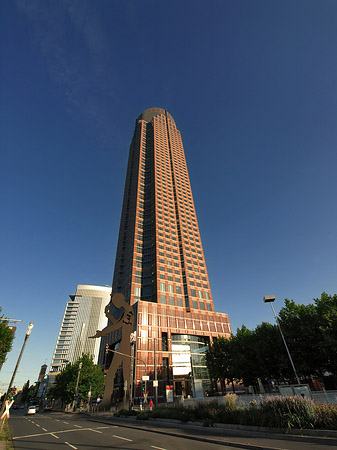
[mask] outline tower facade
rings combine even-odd
[[[59,333],[54,351],[50,368],[49,376],[57,374],[65,367],[68,362],[74,363],[81,357],[82,353],[87,353],[93,356],[95,365],[98,359],[100,343],[100,339],[89,339],[89,337],[95,334],[96,330],[103,327],[106,322],[106,317],[104,313],[105,306],[109,303],[111,294],[111,287],[107,287],[86,285],[78,285],[75,295],[70,295],[71,301],[67,302]]]
[[[173,118],[165,109],[152,108],[145,111],[137,118],[130,148],[122,212],[113,281],[113,293],[122,292],[129,304],[134,306],[136,321],[134,353],[135,362],[133,376],[134,398],[142,396],[143,378],[149,376],[147,387],[150,396],[156,394],[164,400],[176,395],[193,396],[204,396],[211,387],[203,355],[214,337],[222,336],[229,337],[231,330],[227,315],[215,312],[192,194],[181,136]],[[110,362],[104,354],[103,347],[107,343],[115,347],[119,337],[110,335],[101,346],[101,362],[107,366]]]

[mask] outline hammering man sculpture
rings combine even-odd
[[[121,338],[118,349],[115,353],[109,368],[108,368],[103,399],[100,404],[100,408],[109,408],[111,405],[111,397],[113,392],[115,375],[118,368],[122,363],[123,377],[125,386],[127,386],[126,396],[129,398],[131,365],[131,348],[130,335],[133,331],[134,325],[134,312],[132,307],[124,300],[124,295],[120,293],[112,295],[110,302],[105,308],[105,314],[111,323],[101,330],[97,330],[96,334],[91,338],[96,338],[108,335],[112,332],[121,329]],[[124,310],[120,318],[117,319],[111,315],[109,311],[112,305],[118,309],[123,308]]]

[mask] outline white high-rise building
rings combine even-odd
[[[110,299],[111,291],[111,287],[106,287],[86,285],[78,285],[75,295],[70,295],[71,301],[67,302],[62,322],[56,344],[50,368],[49,374],[55,374],[60,372],[68,362],[73,363],[77,361],[83,353],[88,353],[93,356],[95,365],[97,363],[100,345],[100,338],[96,339],[89,339],[89,337],[95,335],[96,331],[105,327],[107,322],[104,310]]]

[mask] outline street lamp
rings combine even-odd
[[[281,327],[277,316],[275,310],[273,306],[273,302],[275,301],[275,296],[271,295],[267,296],[264,296],[263,301],[264,299],[264,303],[270,303],[273,312],[279,329],[281,336],[287,352],[289,359],[295,375],[298,384],[300,384],[300,381],[296,371],[295,365],[294,364],[289,350],[284,336]]]
[[[80,374],[82,367],[82,362],[79,363],[79,368],[77,378],[75,389],[74,398],[72,408],[74,411],[76,406],[76,401],[78,398],[78,389]]]
[[[9,394],[13,384],[19,365],[26,345],[26,343],[31,333],[32,327],[33,329],[34,323],[30,322],[28,326],[23,344],[16,364],[13,374],[8,387],[7,392],[2,405],[0,412],[0,417],[1,417],[4,411],[6,406],[5,401],[7,398]]]

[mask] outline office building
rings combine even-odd
[[[94,363],[97,364],[100,343],[100,339],[89,339],[89,336],[93,336],[97,329],[103,328],[106,324],[107,320],[104,312],[105,306],[110,302],[111,287],[107,287],[84,285],[78,285],[75,294],[69,296],[71,300],[67,302],[51,363],[49,375],[51,376],[60,373],[67,363],[73,363],[77,361],[83,353],[88,353],[93,356]]]
[[[153,395],[155,386],[160,400],[166,401],[175,396],[189,396],[200,397],[208,394],[211,388],[204,354],[212,340],[220,336],[229,337],[231,332],[228,315],[215,312],[185,158],[181,135],[172,116],[166,110],[159,108],[146,109],[137,119],[130,148],[124,196],[113,280],[113,293],[122,292],[127,302],[134,306],[136,327],[134,351],[135,359],[133,374],[133,398],[142,396],[143,378],[149,376],[146,389]],[[102,365],[108,366],[112,355],[105,356],[104,347],[107,342],[114,349],[118,343],[118,332],[102,339],[100,358]]]

